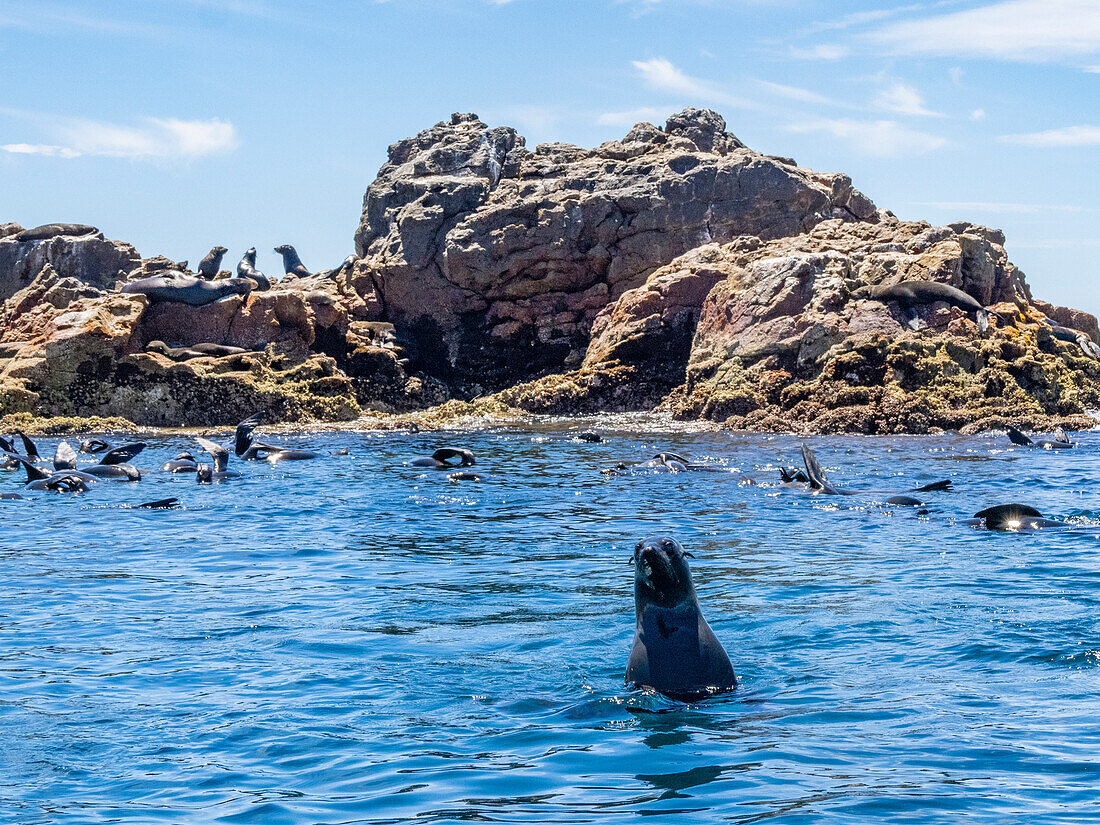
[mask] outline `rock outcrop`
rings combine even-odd
[[[17,223],[0,225],[0,415],[123,417],[139,424],[226,424],[264,408],[272,420],[352,419],[368,411],[401,412],[447,403],[431,419],[514,410],[561,413],[662,409],[682,418],[709,419],[728,427],[795,431],[890,433],[1021,425],[1082,427],[1100,404],[1100,363],[1085,344],[1100,341],[1096,317],[1039,301],[1007,257],[1001,232],[977,225],[904,222],[873,204],[844,175],[819,173],[746,148],[714,112],[688,108],[659,127],[640,122],[622,139],[591,149],[548,143],[530,150],[514,129],[488,127],[473,115],[459,115],[390,147],[388,160],[367,190],[355,244],[358,257],[321,275],[285,276],[271,288],[197,307],[160,303],[116,291],[133,280],[187,267],[162,256],[141,259],[130,244],[107,240],[94,228],[65,225],[26,234]],[[915,281],[950,283],[993,312],[989,330],[981,331],[974,315],[938,302],[909,309],[856,296],[859,287]]]

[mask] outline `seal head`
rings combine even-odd
[[[626,683],[649,688],[680,701],[694,701],[734,689],[737,683],[731,661],[702,614],[686,559],[688,555],[674,538],[665,536],[642,539],[634,549],[636,625],[634,640],[625,676]]]

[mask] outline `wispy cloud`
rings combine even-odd
[[[883,20],[905,12],[921,9],[922,5],[909,5],[888,9],[880,9],[851,13],[835,20],[815,23],[806,28],[808,33],[817,33],[825,31],[842,30]]]
[[[819,44],[806,48],[790,47],[789,52],[793,58],[805,60],[833,61],[842,59],[848,56],[851,51],[849,47],[839,44]]]
[[[716,84],[688,75],[665,58],[659,57],[644,61],[633,61],[633,65],[648,86],[652,89],[691,99],[700,102],[708,102],[736,108],[756,109],[760,108],[759,104],[728,93]]]
[[[1031,133],[998,136],[998,141],[1035,147],[1050,148],[1092,146],[1100,145],[1100,126],[1086,125],[1079,125]]]
[[[766,81],[758,80],[756,84],[769,93],[773,95],[801,102],[815,104],[833,106],[845,105],[840,102],[828,97],[806,89]]]
[[[872,102],[877,108],[902,114],[914,116],[925,116],[942,117],[942,114],[928,109],[924,106],[924,100],[920,93],[914,88],[901,83],[895,83],[889,88],[878,93]]]
[[[1038,214],[1054,212],[1061,213],[1079,213],[1087,211],[1084,207],[1072,205],[1053,205],[999,202],[951,202],[936,201],[932,202],[915,202],[911,205],[931,208],[936,210],[952,212],[967,212],[1001,214]]]
[[[644,121],[655,122],[664,120],[667,113],[655,107],[641,107],[636,109],[622,112],[607,112],[598,116],[597,123],[603,125],[621,127],[630,127],[639,122]]]
[[[885,120],[865,121],[850,119],[823,119],[794,124],[788,127],[789,131],[804,133],[822,132],[848,142],[863,154],[881,157],[895,157],[922,154],[946,146],[947,140],[941,137],[907,128],[894,121]]]
[[[918,55],[949,55],[969,58],[988,57],[1019,61],[1063,61],[1068,58],[1100,53],[1100,4],[1094,0],[1005,0],[964,11],[891,24],[867,35],[868,39],[895,54]]]
[[[84,119],[17,113],[34,122],[54,140],[48,144],[14,143],[0,147],[10,153],[72,158],[85,155],[139,159],[187,160],[233,150],[240,144],[233,124],[219,119],[203,120],[186,120],[175,118],[142,118],[139,125],[131,126],[106,123]]]
[[[982,108],[976,108],[969,113],[969,119],[976,122],[979,121],[984,120],[986,116],[986,111]]]

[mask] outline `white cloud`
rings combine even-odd
[[[982,108],[976,108],[970,112],[969,117],[970,121],[979,121],[984,120],[986,116],[986,111]]]
[[[912,205],[932,208],[937,210],[953,212],[966,212],[1008,214],[1039,214],[1052,212],[1069,213],[1080,213],[1086,211],[1084,207],[1069,205],[1051,205],[997,202],[916,202]]]
[[[1096,65],[1092,66],[1086,66],[1083,70],[1088,73],[1100,74],[1100,65]]]
[[[812,121],[788,126],[789,131],[804,133],[823,132],[849,142],[861,152],[872,156],[889,157],[922,154],[945,146],[948,142],[941,137],[906,128],[894,121],[860,121],[849,119],[833,119]]]
[[[921,8],[921,5],[910,5],[889,9],[882,9],[851,13],[834,21],[813,24],[806,30],[812,33],[833,30],[841,30],[882,20],[904,12],[911,11]]]
[[[774,95],[802,102],[832,106],[841,105],[838,101],[805,89],[760,80],[756,83],[770,93]]]
[[[868,35],[869,39],[895,54],[960,56],[968,58],[990,57],[1008,60],[1041,61],[1059,61],[1070,57],[1100,53],[1100,4],[1094,0],[1005,0],[976,8],[933,17],[894,23]]]
[[[239,143],[234,124],[219,119],[203,120],[184,120],[176,118],[142,118],[140,126],[127,126],[82,119],[35,115],[24,115],[42,126],[60,145],[34,144],[10,144],[2,148],[8,152],[70,158],[86,155],[139,159],[193,159],[235,149]]]
[[[707,81],[689,76],[665,58],[658,57],[643,61],[633,61],[633,66],[641,75],[648,86],[653,89],[693,99],[699,102],[710,102],[732,107],[758,109],[758,104],[727,93],[719,87]]]
[[[599,125],[615,126],[628,128],[639,122],[645,121],[654,122],[665,119],[663,111],[654,107],[641,107],[633,110],[621,112],[609,112],[601,114],[596,120]]]
[[[950,68],[949,72],[951,79],[954,85],[958,86],[962,86],[962,79],[964,75],[964,70],[958,66]]]
[[[925,108],[922,96],[916,89],[901,83],[896,83],[890,88],[879,92],[875,97],[873,103],[878,108],[902,114],[916,116],[929,116],[942,117],[941,113],[934,112]]]
[[[850,54],[850,50],[847,46],[836,44],[821,44],[806,48],[798,48],[793,46],[789,49],[791,56],[798,59],[831,61],[842,59]]]
[[[78,157],[81,153],[72,149],[64,147],[40,144],[34,144],[18,143],[16,144],[7,144],[0,147],[4,151],[15,154],[22,154],[70,158]]]
[[[1025,134],[1005,135],[997,137],[1002,142],[1018,144],[1035,147],[1050,148],[1089,146],[1100,145],[1100,126],[1080,125]]]

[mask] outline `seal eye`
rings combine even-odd
[[[667,551],[671,551],[674,547],[673,543],[670,540],[666,539],[661,542],[662,548]]]
[[[636,545],[635,548],[635,552],[640,552],[643,548],[643,542],[639,541]]]

